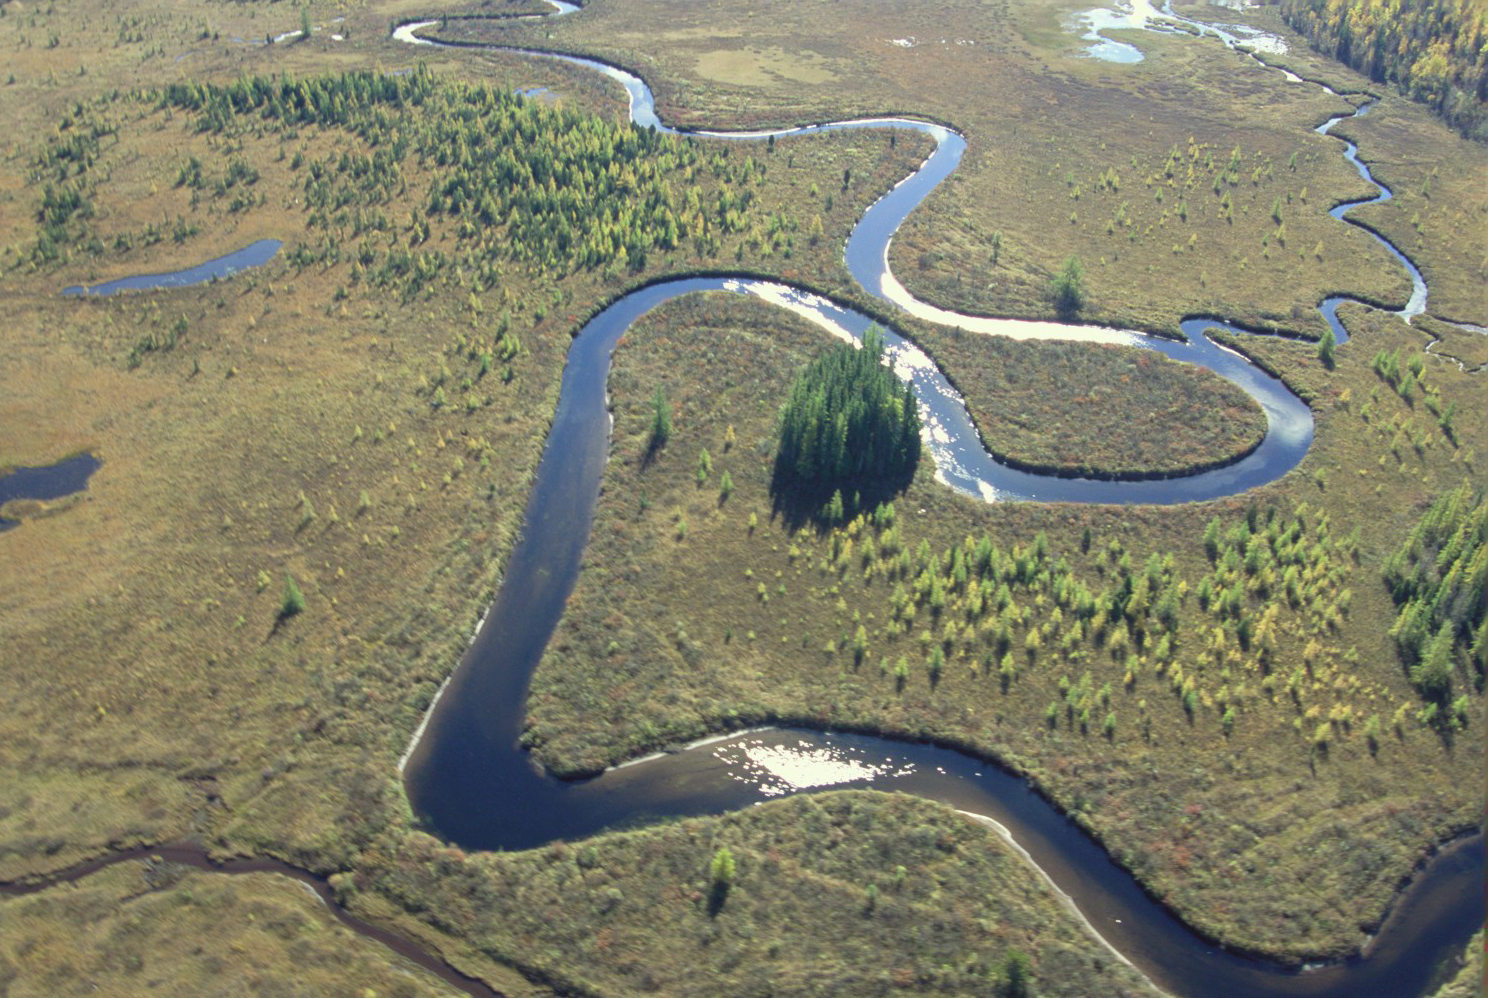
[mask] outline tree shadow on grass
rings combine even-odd
[[[656,462],[665,449],[665,444],[652,439],[647,444],[642,452],[639,465],[639,470],[644,471],[650,468],[652,464]]]
[[[860,513],[870,514],[881,504],[892,501],[902,494],[913,479],[913,468],[902,474],[890,477],[863,476],[826,482],[800,479],[791,471],[785,468],[777,455],[771,482],[772,517],[777,518],[789,532],[808,527],[819,533],[847,522]]]

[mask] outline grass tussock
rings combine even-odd
[[[254,993],[370,993],[407,998],[429,998],[450,993],[447,983],[391,953],[387,948],[344,927],[300,884],[275,874],[259,873],[225,876],[154,861],[120,864],[84,878],[80,883],[21,897],[0,900],[0,914],[6,926],[4,954],[0,954],[0,984],[13,996],[86,994],[103,978],[116,995],[199,994],[221,990],[226,980]]]

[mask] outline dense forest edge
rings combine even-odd
[[[1310,0],[1281,0],[1281,16],[1319,52],[1340,61],[1380,83],[1391,83],[1403,94],[1429,107],[1466,137],[1488,143],[1488,5],[1481,0]]]

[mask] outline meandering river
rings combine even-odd
[[[526,688],[577,577],[608,452],[609,416],[605,389],[612,347],[632,322],[664,301],[703,290],[750,294],[803,315],[842,339],[860,339],[870,319],[800,288],[741,276],[673,279],[636,290],[596,315],[573,340],[564,373],[560,399],[527,508],[522,538],[511,554],[497,599],[399,764],[417,813],[443,836],[469,848],[518,849],[667,817],[720,813],[786,794],[841,787],[899,790],[949,804],[991,827],[1016,847],[1106,947],[1171,993],[1219,998],[1261,995],[1342,996],[1419,994],[1438,960],[1459,950],[1484,917],[1482,834],[1450,843],[1412,880],[1361,957],[1301,972],[1228,953],[1206,942],[1150,897],[1103,849],[1012,772],[949,749],[866,735],[774,727],[731,734],[616,767],[593,779],[565,783],[538,769],[519,744]],[[915,299],[887,266],[890,241],[904,219],[958,164],[966,146],[961,136],[940,124],[886,117],[749,133],[701,133],[745,142],[861,127],[911,129],[932,136],[937,147],[923,165],[867,211],[849,237],[845,254],[851,274],[870,293],[913,316],[977,333],[1111,343],[1152,350],[1214,371],[1247,391],[1266,411],[1269,431],[1259,448],[1226,467],[1162,481],[1117,482],[1044,476],[1006,468],[981,449],[962,401],[923,351],[889,331],[887,352],[895,371],[915,386],[937,477],[948,486],[989,501],[1026,500],[1114,503],[1175,503],[1235,494],[1273,480],[1297,465],[1313,439],[1311,413],[1282,384],[1203,335],[1207,327],[1245,331],[1205,316],[1184,321],[1185,343],[1109,328],[959,315]],[[144,276],[68,292],[94,294],[194,283],[272,258],[279,245],[259,244],[180,274]],[[631,121],[665,131],[648,88],[638,77],[605,63],[558,53],[526,52],[587,67],[620,82],[629,94]],[[1416,267],[1396,248],[1379,239],[1411,273],[1414,294],[1400,313],[1406,320],[1425,309],[1426,285]],[[437,21],[400,25],[393,36],[410,44],[435,44],[417,34]],[[1343,296],[1319,305],[1341,344],[1347,337],[1334,313]],[[1346,142],[1345,154],[1384,199],[1389,196]],[[577,8],[550,0],[559,15]],[[1325,135],[1341,116],[1318,127]]]
[[[1206,943],[1153,899],[1093,841],[1014,774],[953,750],[871,736],[774,727],[719,737],[616,767],[591,780],[568,782],[540,770],[519,746],[526,689],[577,577],[608,452],[609,415],[605,388],[613,345],[636,319],[667,300],[702,290],[750,294],[794,311],[842,338],[859,339],[870,319],[800,288],[743,277],[663,280],[625,296],[584,325],[570,347],[558,406],[528,506],[521,540],[511,555],[500,592],[463,659],[437,698],[402,761],[407,791],[417,813],[439,833],[468,848],[518,849],[667,817],[720,813],[784,794],[848,786],[902,791],[944,802],[988,823],[1017,846],[1103,943],[1165,990],[1186,995],[1408,995],[1422,991],[1437,960],[1459,949],[1483,916],[1481,835],[1444,849],[1402,896],[1362,957],[1302,972],[1236,956]],[[986,500],[1175,503],[1235,494],[1275,479],[1297,465],[1313,439],[1311,413],[1283,385],[1203,335],[1207,327],[1246,331],[1207,316],[1184,321],[1184,343],[1118,329],[960,315],[915,299],[888,266],[889,243],[906,217],[957,167],[966,147],[962,136],[939,124],[903,118],[874,118],[767,131],[694,133],[716,138],[755,142],[844,129],[910,129],[933,137],[936,148],[921,167],[868,209],[849,237],[845,256],[851,274],[871,295],[918,318],[983,334],[1110,343],[1148,349],[1213,370],[1246,390],[1266,411],[1269,429],[1261,447],[1227,467],[1163,481],[1123,482],[1057,478],[1008,469],[982,450],[959,395],[918,348],[889,331],[886,352],[897,373],[915,386],[938,479],[949,486]],[[674,133],[657,115],[651,91],[639,77],[613,65],[565,53],[522,52],[589,68],[623,85],[634,124]],[[1415,291],[1400,314],[1407,319],[1423,310],[1427,290],[1419,272],[1397,249],[1380,239],[1411,273]],[[394,37],[411,44],[437,44],[418,35],[437,21],[400,25]],[[1319,305],[1340,344],[1348,337],[1334,314],[1344,295]],[[1375,182],[1350,143],[1345,153],[1366,181]]]

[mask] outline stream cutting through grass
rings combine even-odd
[[[479,980],[463,974],[415,942],[354,915],[339,903],[327,879],[276,859],[261,857],[219,860],[213,857],[201,846],[189,843],[172,843],[116,851],[105,856],[79,863],[47,876],[13,883],[0,882],[0,898],[19,898],[61,885],[79,883],[100,870],[121,863],[138,862],[153,866],[168,864],[185,866],[208,873],[234,875],[265,873],[288,877],[305,885],[337,920],[351,930],[386,946],[458,990],[475,998],[500,998],[499,993]]]
[[[1237,955],[1204,941],[1153,898],[1090,837],[1015,774],[956,750],[871,735],[776,727],[725,735],[625,764],[583,781],[562,781],[536,767],[520,744],[528,684],[576,582],[609,449],[608,370],[613,346],[636,319],[668,300],[702,290],[750,294],[791,310],[844,339],[860,340],[871,319],[802,289],[742,276],[669,279],[635,290],[600,312],[578,332],[569,350],[557,411],[501,590],[462,661],[436,698],[400,765],[414,810],[439,834],[469,849],[522,849],[674,817],[722,813],[786,794],[841,787],[869,787],[935,799],[983,820],[1011,842],[1108,948],[1170,992],[1191,995],[1409,995],[1424,990],[1437,963],[1461,947],[1483,916],[1481,834],[1459,840],[1439,853],[1403,892],[1363,956],[1303,971]],[[903,221],[960,163],[966,140],[943,125],[902,118],[873,118],[769,131],[689,133],[714,138],[755,141],[861,128],[911,129],[933,137],[937,146],[922,166],[867,210],[848,238],[845,262],[867,292],[921,319],[983,334],[1107,343],[1148,349],[1213,370],[1253,396],[1267,412],[1268,432],[1260,447],[1226,467],[1161,481],[1063,479],[1010,469],[985,452],[959,396],[924,353],[891,330],[886,333],[888,360],[919,397],[928,448],[942,483],[981,499],[1174,504],[1235,494],[1272,481],[1296,466],[1311,444],[1313,425],[1309,409],[1274,378],[1205,337],[1205,328],[1243,329],[1206,316],[1183,321],[1184,343],[1105,327],[960,315],[915,299],[888,266],[888,245]],[[628,92],[630,119],[638,126],[681,135],[658,118],[650,89],[636,75],[596,59],[494,46],[481,46],[584,66],[619,82]],[[1416,291],[1401,315],[1407,319],[1424,309],[1425,283],[1402,253],[1380,240],[1410,270]],[[437,44],[416,34],[436,21],[400,25],[393,37],[410,44]],[[1334,314],[1344,295],[1320,305],[1340,344],[1348,338]],[[1349,143],[1346,154],[1366,181],[1374,180]],[[1317,128],[1324,134],[1345,114]]]

